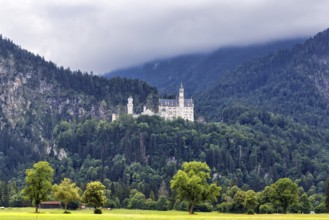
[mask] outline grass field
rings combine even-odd
[[[149,220],[163,220],[168,219],[191,220],[205,220],[209,219],[228,220],[293,220],[329,220],[329,214],[317,214],[309,215],[297,214],[289,214],[285,215],[279,214],[263,215],[225,214],[215,212],[209,213],[197,213],[193,215],[189,215],[187,212],[171,211],[155,211],[133,210],[120,209],[108,210],[103,210],[103,215],[95,215],[92,210],[86,210],[72,211],[71,214],[63,214],[63,210],[59,210],[41,209],[39,214],[33,213],[34,209],[32,208],[9,208],[0,210],[0,220],[106,220],[124,220],[128,219],[135,220],[140,220],[144,219]]]

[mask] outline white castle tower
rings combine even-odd
[[[133,115],[133,98],[131,96],[128,98],[127,111],[128,116],[129,115]]]
[[[184,108],[184,89],[182,83],[181,83],[179,91],[179,106],[180,108]]]
[[[179,105],[178,116],[182,117],[183,119],[184,117],[184,99],[185,101],[184,94],[184,88],[182,84],[183,83],[181,83],[179,91],[179,100],[178,98]]]

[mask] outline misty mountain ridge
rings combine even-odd
[[[197,93],[205,90],[214,85],[216,81],[220,79],[223,73],[233,70],[240,65],[255,58],[263,56],[280,49],[289,49],[298,43],[302,43],[305,39],[291,39],[289,40],[285,40],[256,45],[236,47],[229,47],[221,48],[210,53],[204,54],[198,54],[184,55],[168,59],[158,60],[146,63],[142,65],[130,68],[118,70],[105,74],[105,76],[110,78],[117,76],[140,79],[144,80],[150,84],[156,86],[162,94],[166,93],[171,94],[175,93],[181,82],[183,82],[187,96],[193,96]]]
[[[231,72],[225,73],[215,86],[199,94],[196,100],[196,107],[199,114],[204,116],[211,121],[217,121],[222,120],[222,113],[225,108],[239,103],[268,111],[285,115],[294,118],[294,120],[314,126],[328,127],[329,105],[329,47],[329,31],[325,30],[307,41],[303,44],[297,45],[291,50],[281,50],[266,56],[250,61]]]

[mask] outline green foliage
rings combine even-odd
[[[38,161],[40,162],[34,164],[32,169],[27,169],[26,172],[26,185],[22,192],[35,206],[36,208],[35,212],[38,212],[38,208],[41,201],[46,200],[50,192],[52,187],[53,175],[54,171],[52,167],[50,166],[48,162],[44,161]]]
[[[325,201],[327,212],[329,212],[329,177],[326,182],[326,192],[325,190],[326,196],[326,201]]]
[[[247,212],[247,214],[251,215],[256,213],[255,212],[253,209],[248,209]]]
[[[176,199],[173,207],[175,210],[182,211],[189,211],[188,208],[188,204],[189,206],[188,202],[184,201],[179,201],[181,200]]]
[[[250,214],[254,214],[255,211],[253,210],[256,208],[257,204],[256,196],[256,192],[252,190],[248,190],[245,195],[245,199],[243,204],[246,209],[247,209],[247,213]]]
[[[296,183],[293,182],[288,178],[279,179],[279,180],[273,184],[265,187],[262,191],[256,193],[255,191],[251,190],[243,190],[236,186],[235,185],[225,189],[220,199],[221,203],[217,205],[217,209],[219,212],[230,213],[243,213],[252,214],[256,212],[259,213],[286,213],[287,211],[295,213],[309,213],[311,210],[311,201],[307,195],[301,187],[298,192],[298,187]],[[318,198],[313,197],[312,201],[316,201]],[[302,194],[299,198],[298,193]]]
[[[197,205],[196,204],[195,211],[202,212],[212,212],[213,210],[213,205],[211,203],[207,202],[204,202],[206,203],[202,203]]]
[[[235,193],[235,194],[233,198],[233,204],[232,202],[233,207],[232,208],[232,212],[238,213],[241,212],[245,212],[245,207],[244,209],[245,205],[246,197],[246,192],[240,189]],[[249,203],[248,205],[250,205]]]
[[[5,181],[0,181],[0,205],[3,206],[8,206],[9,196],[8,187],[8,183],[4,182]]]
[[[156,204],[156,210],[163,211],[167,211],[168,209],[169,202],[166,197],[162,196],[160,196]]]
[[[26,205],[26,203],[23,195],[21,194],[23,193],[18,193],[13,195],[12,195],[9,200],[9,206],[12,207],[22,207]]]
[[[261,205],[260,205],[259,209],[259,213],[264,214],[271,214],[275,212],[275,209],[271,203],[266,203]]]
[[[127,208],[132,209],[145,209],[146,207],[146,199],[144,194],[135,189],[134,189],[130,191],[129,202]]]
[[[309,200],[309,198],[306,193],[303,193],[299,200],[300,201],[301,209],[301,213],[309,214],[311,210],[311,204]]]
[[[315,213],[327,213],[327,211],[325,203],[321,203],[314,208]]]
[[[94,211],[94,214],[102,214],[102,210],[98,208],[97,207]]]
[[[224,202],[222,203],[217,205],[217,207],[216,207],[219,212],[224,213],[230,213],[232,208],[232,203]]]
[[[105,187],[102,183],[98,181],[94,181],[87,184],[86,189],[83,194],[82,199],[83,202],[90,206],[94,207],[95,209],[95,210],[102,206],[106,202],[105,191]]]
[[[187,201],[189,204],[189,213],[192,214],[195,206],[201,202],[206,201],[212,201],[216,200],[220,193],[221,188],[215,184],[208,184],[207,180],[211,179],[210,178],[210,170],[207,164],[200,162],[193,161],[191,162],[184,162],[182,166],[182,170],[179,170],[170,182],[172,190],[175,190],[177,199]]]
[[[298,185],[288,178],[284,178],[279,180],[270,186],[274,189],[273,190],[270,196],[272,203],[276,207],[283,210],[283,213],[287,213],[288,207],[294,203],[298,201]]]
[[[147,210],[156,210],[157,208],[157,202],[153,200],[150,198],[148,199],[146,199],[145,204],[145,206]]]
[[[169,197],[170,191],[169,182],[178,170],[178,165],[191,160],[201,160],[200,155],[205,152],[207,162],[213,173],[213,180],[226,187],[235,184],[239,187],[245,185],[246,189],[261,190],[278,179],[287,176],[314,193],[322,193],[324,189],[324,184],[328,171],[326,161],[328,153],[322,146],[327,146],[325,133],[317,133],[310,129],[281,116],[258,112],[249,112],[257,115],[254,119],[263,118],[264,124],[260,119],[253,128],[248,125],[219,123],[202,124],[187,122],[182,120],[166,121],[158,117],[151,117],[145,116],[135,119],[126,117],[114,122],[98,121],[91,119],[75,123],[61,122],[54,134],[56,146],[63,147],[69,157],[61,161],[55,160],[51,162],[62,175],[57,177],[56,181],[60,181],[64,176],[69,177],[76,182],[85,183],[92,180],[106,178],[111,180],[109,187],[113,196],[112,200],[118,198],[120,207],[125,207],[123,201],[128,197],[130,189],[136,189],[148,197],[152,191],[156,200],[160,195]],[[243,204],[244,200],[239,200],[239,204],[235,204],[231,210],[244,210]],[[145,148],[146,164],[142,156],[141,141]],[[141,129],[143,129],[143,137],[139,136]],[[63,135],[68,131],[72,134],[67,136]],[[141,128],[140,124],[149,126]],[[312,138],[308,137],[312,133]]]
[[[67,206],[69,202],[78,201],[80,200],[80,196],[79,193],[80,189],[77,187],[75,183],[71,183],[73,182],[68,178],[64,178],[64,179],[60,184],[60,185],[55,184],[53,187],[53,190],[54,198],[60,201],[64,204],[65,212],[67,211]]]

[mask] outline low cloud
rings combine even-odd
[[[9,38],[19,45],[63,66],[98,73],[102,73],[155,59],[176,56],[180,54],[203,52],[230,45],[245,45],[289,38],[311,36],[329,27],[329,1],[323,0],[243,0],[174,0],[132,0],[96,0],[92,1],[82,0],[73,0],[69,1],[59,0],[26,0],[18,1],[0,0],[0,33],[4,36]]]

